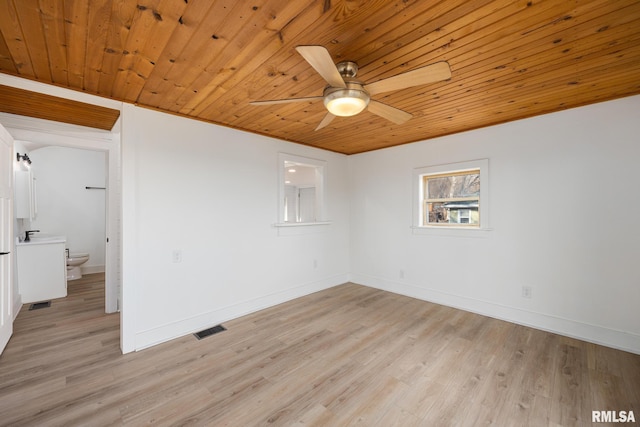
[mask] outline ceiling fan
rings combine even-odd
[[[344,61],[335,65],[327,49],[322,46],[297,46],[296,51],[330,84],[325,88],[322,96],[258,101],[253,101],[249,105],[269,105],[296,102],[306,102],[322,99],[328,112],[315,130],[325,127],[337,116],[348,117],[358,114],[366,108],[372,113],[398,124],[403,124],[413,116],[409,113],[371,99],[370,96],[385,92],[446,80],[452,76],[448,63],[444,61],[435,63],[368,84],[363,83],[355,78],[358,71],[357,63],[350,61]]]

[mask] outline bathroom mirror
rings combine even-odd
[[[279,160],[280,181],[279,208],[279,222],[285,224],[306,224],[324,221],[324,186],[326,162],[319,160],[284,154],[281,153]]]

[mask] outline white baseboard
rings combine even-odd
[[[19,295],[18,293],[14,299],[13,306],[13,322],[16,319],[22,307],[22,302],[20,293]]]
[[[105,271],[105,265],[91,265],[89,266],[81,266],[81,271],[83,275],[86,274],[100,273],[104,273]]]
[[[135,334],[135,347],[136,351],[144,349],[179,337],[205,329],[227,321],[307,295],[348,282],[349,275],[345,273],[295,287],[282,291],[214,310],[203,314],[144,331]]]
[[[633,353],[640,354],[640,335],[581,322],[547,314],[525,310],[443,292],[418,286],[360,274],[351,274],[350,281],[359,284],[443,305],[534,328]]]

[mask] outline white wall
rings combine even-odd
[[[349,158],[351,178],[351,272],[355,282],[460,308],[640,353],[640,198],[638,194],[638,162],[640,158],[640,95],[408,145],[356,155]],[[489,158],[490,204],[490,231],[483,237],[448,237],[416,234],[410,229],[412,218],[412,170],[419,167],[471,160]],[[532,287],[532,299],[522,298],[522,286]]]
[[[142,348],[165,340],[212,326],[218,323],[299,296],[348,281],[349,265],[349,205],[347,157],[341,155],[127,105],[122,117],[123,249],[123,302],[124,352]],[[278,152],[314,158],[327,161],[327,215],[332,224],[278,229],[273,226],[278,220]],[[171,262],[174,250],[181,250],[182,262]]]
[[[82,267],[84,273],[105,271],[105,190],[87,190],[86,187],[106,187],[105,152],[55,146],[33,149],[29,154],[32,163],[31,167],[37,180],[37,199],[38,211],[37,218],[31,222],[31,227],[45,233],[65,235],[67,239],[66,247],[73,253],[89,253],[90,258]]]
[[[122,109],[123,251],[123,350],[132,351],[318,289],[352,279],[359,283],[462,308],[640,353],[640,276],[634,263],[640,251],[640,201],[634,183],[640,151],[640,97],[633,97],[409,145],[347,157],[125,105]],[[457,238],[416,235],[411,232],[413,168],[479,158],[490,158],[491,231],[481,238]],[[329,192],[328,212],[333,225],[277,230],[270,225],[277,221],[277,155],[279,151],[328,160]],[[0,83],[120,109],[118,102],[0,74]],[[14,137],[31,141],[35,135],[29,128],[11,132]],[[171,263],[172,250],[182,249],[183,263]],[[522,285],[533,287],[533,299],[521,298]],[[454,255],[467,260],[464,269],[452,260]],[[64,146],[73,135],[67,134],[59,142]]]

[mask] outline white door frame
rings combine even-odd
[[[3,164],[0,164],[0,197],[8,203],[0,202],[0,207],[3,211],[0,232],[0,251],[4,253],[0,257],[0,354],[2,353],[13,332],[14,308],[14,278],[13,271],[15,247],[13,236],[14,218],[13,195],[13,159],[14,153],[12,136],[0,124],[0,148],[5,154],[1,159]]]

